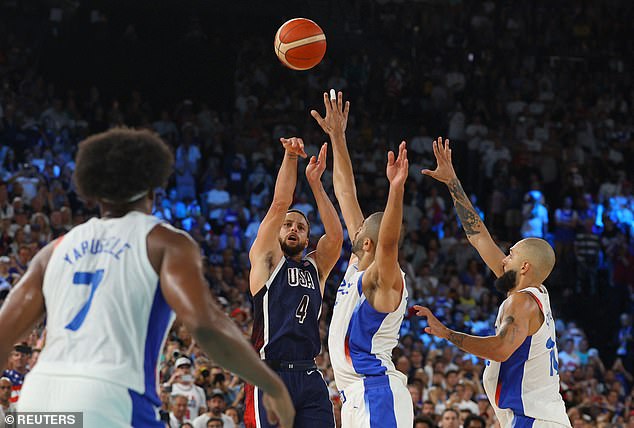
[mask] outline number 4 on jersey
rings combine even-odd
[[[104,270],[101,269],[94,272],[75,272],[73,278],[73,284],[78,285],[89,285],[91,286],[89,298],[72,320],[65,328],[70,330],[75,331],[81,327],[90,308],[95,292],[103,278]]]
[[[309,301],[309,297],[308,295],[304,295],[296,311],[295,317],[299,319],[299,323],[302,325],[306,317],[308,310]]]

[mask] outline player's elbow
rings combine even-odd
[[[209,340],[213,340],[217,335],[221,333],[221,327],[223,323],[220,317],[225,315],[219,309],[210,310],[202,317],[195,317],[189,320],[183,320],[183,322],[189,331],[191,331],[193,336],[202,344],[205,339]]]
[[[210,343],[214,343],[220,332],[218,328],[212,325],[206,324],[200,324],[195,327],[191,327],[185,324],[188,330],[192,332],[192,336],[196,339],[197,343],[203,344]]]
[[[343,230],[339,223],[339,227],[337,227],[331,228],[334,230],[326,230],[328,240],[331,242],[333,246],[338,246],[340,249],[343,244],[344,237]]]
[[[338,200],[345,200],[356,199],[356,189],[354,183],[347,183],[347,185],[344,185],[345,179],[339,180],[334,180],[334,184],[333,186],[335,195]]]
[[[271,204],[270,211],[275,213],[286,212],[289,208],[292,203],[292,193],[288,192],[291,194],[285,194],[281,195],[275,194]]]

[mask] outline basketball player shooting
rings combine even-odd
[[[315,198],[318,210],[326,232],[319,240],[315,251],[304,255],[310,236],[310,225],[304,213],[289,209],[292,202],[297,180],[298,157],[307,157],[302,140],[298,138],[281,139],[285,153],[278,175],[271,205],[259,228],[257,236],[250,250],[251,269],[250,274],[250,290],[254,300],[254,319],[252,341],[261,358],[280,375],[288,387],[296,409],[295,428],[323,428],[334,427],[334,414],[327,387],[315,363],[315,358],[321,351],[319,321],[326,278],[339,258],[343,239],[342,227],[336,211],[321,183],[321,177],[326,167],[327,143],[322,144],[318,157],[312,156],[306,168],[306,177]],[[246,393],[245,425],[249,428],[269,427],[263,416],[261,389],[248,386]]]
[[[396,370],[391,358],[393,349],[397,346],[400,328],[407,305],[407,292],[404,275],[398,263],[398,248],[402,218],[404,186],[408,173],[408,162],[405,142],[400,144],[397,156],[389,151],[386,172],[389,183],[389,192],[385,212],[374,213],[365,219],[358,203],[352,165],[346,144],[345,133],[349,110],[349,102],[343,103],[343,94],[331,91],[331,96],[324,92],[325,118],[313,109],[310,113],[330,138],[333,146],[334,160],[333,185],[352,243],[352,254],[347,271],[337,293],[329,334],[329,348],[335,379],[342,401],[341,417],[343,428],[411,428],[413,424],[413,406],[405,375]]]
[[[504,254],[495,243],[464,191],[453,168],[449,140],[439,139],[432,144],[438,167],[433,171],[426,169],[421,172],[447,185],[468,239],[497,278],[494,286],[507,297],[501,304],[495,324],[496,336],[479,337],[453,331],[442,324],[429,309],[416,305],[417,315],[427,318],[426,332],[448,340],[464,351],[488,360],[483,376],[483,384],[501,427],[571,427],[563,400],[559,392],[558,355],[556,343],[555,323],[550,306],[549,295],[543,283],[551,272],[555,263],[555,255],[552,248],[546,241],[536,238],[523,239],[511,247],[508,256]]]
[[[157,363],[175,313],[197,340],[198,344],[214,361],[253,383],[266,392],[264,403],[273,422],[278,419],[282,427],[292,427],[294,412],[289,395],[282,381],[262,362],[236,326],[221,310],[204,279],[199,247],[189,235],[151,216],[155,188],[164,185],[173,169],[173,158],[169,147],[157,136],[145,130],[115,129],[90,137],[79,144],[74,175],[78,191],[84,198],[99,201],[101,218],[94,218],[74,228],[39,252],[0,310],[0,324],[4,330],[0,338],[0,360],[5,360],[14,343],[29,332],[43,316],[47,316],[47,338],[37,364],[26,377],[18,405],[18,411],[69,411],[82,412],[85,427],[165,427],[158,419]]]

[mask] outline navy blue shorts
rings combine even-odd
[[[335,424],[332,404],[330,400],[327,386],[319,370],[309,370],[307,371],[277,371],[277,373],[285,383],[295,407],[296,414],[294,424],[294,428],[334,428]],[[245,390],[246,406],[244,420],[246,428],[271,428],[278,425],[269,425],[266,415],[266,411],[262,403],[263,392],[258,388],[248,384]]]

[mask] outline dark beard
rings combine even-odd
[[[303,252],[305,247],[300,246],[302,245],[291,246],[287,245],[285,241],[280,241],[281,248],[284,254],[289,257],[294,257]]]
[[[516,280],[517,272],[514,270],[509,270],[501,276],[495,280],[494,284],[496,289],[500,292],[506,294],[516,286]]]
[[[361,240],[357,238],[352,244],[352,248],[351,249],[352,253],[356,255],[357,257],[361,258],[361,254],[363,253],[362,248],[362,242],[360,242]]]

